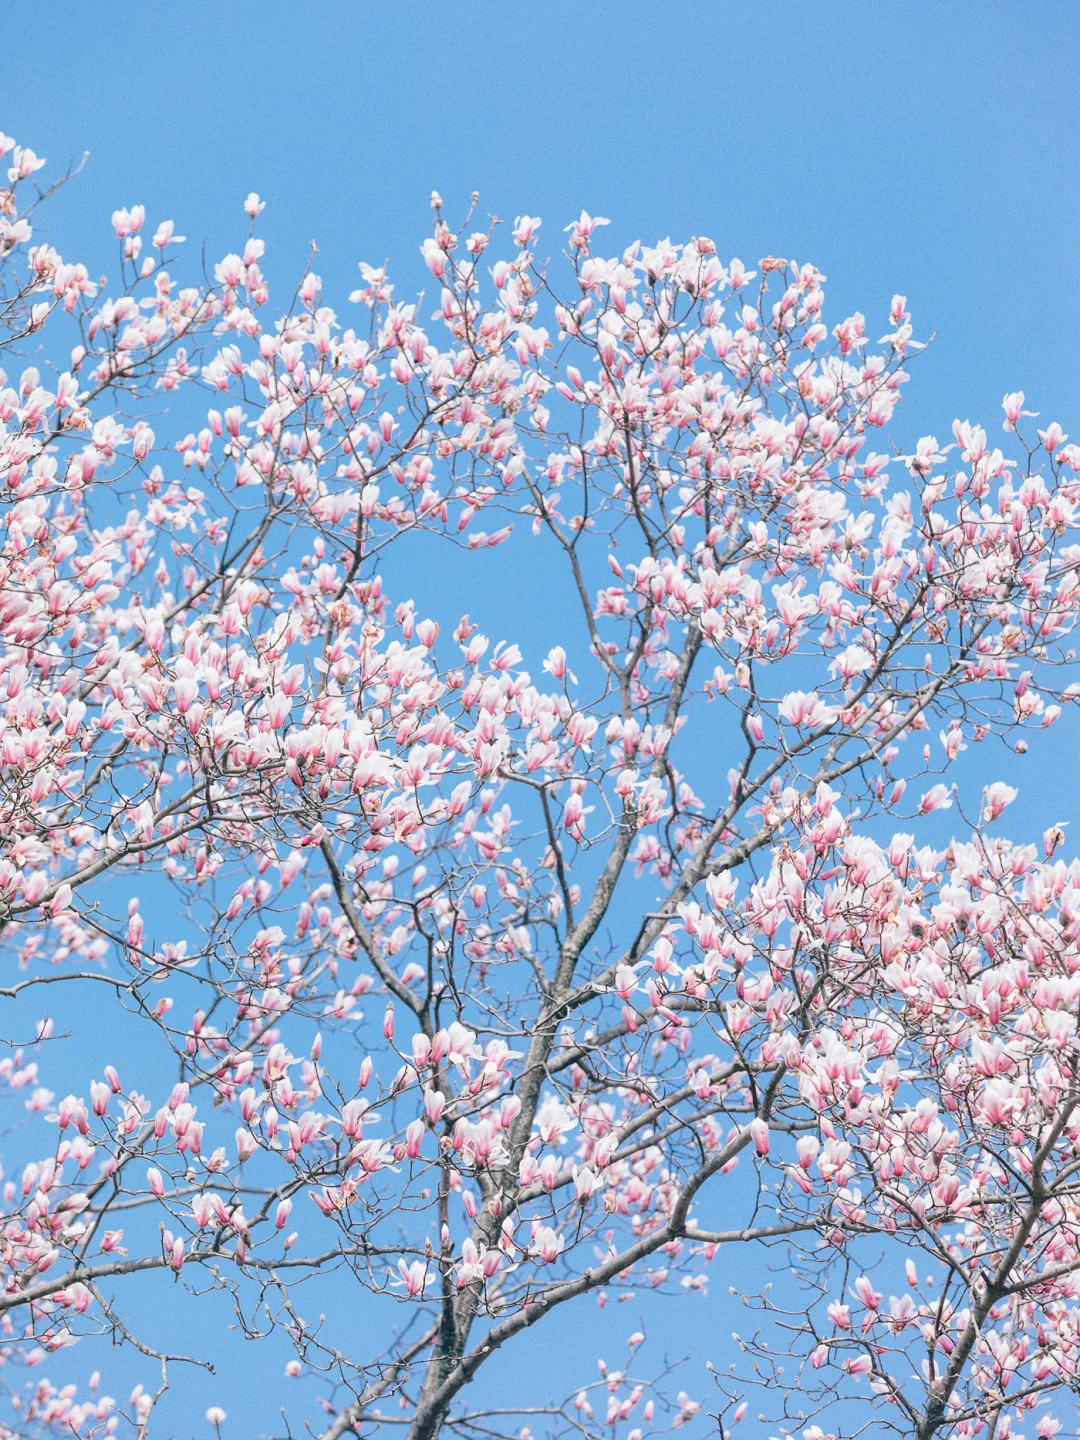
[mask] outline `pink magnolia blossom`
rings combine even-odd
[[[360,287],[341,303],[313,270],[273,298],[255,193],[221,258],[183,268],[175,226],[130,203],[114,213],[116,269],[104,287],[36,236],[35,152],[0,137],[12,189],[0,220],[0,475],[0,890],[14,1046],[0,1057],[0,1089],[18,1122],[6,1125],[0,1296],[10,1370],[35,1369],[18,1423],[87,1434],[150,1423],[153,1375],[121,1403],[42,1378],[55,1351],[111,1337],[158,1354],[153,1314],[126,1333],[131,1276],[223,1296],[296,1347],[285,1373],[325,1378],[325,1408],[288,1421],[331,1440],[396,1417],[416,1440],[484,1419],[484,1366],[502,1351],[529,1390],[528,1336],[560,1314],[588,1349],[588,1309],[655,1290],[694,1301],[737,1244],[761,1247],[763,1273],[787,1253],[800,1286],[760,1288],[716,1405],[740,1420],[753,1386],[786,1426],[794,1388],[811,1438],[838,1412],[867,1434],[887,1414],[922,1440],[963,1440],[1038,1403],[1042,1435],[1080,1378],[1076,1331],[1080,870],[1056,821],[1035,844],[996,833],[1017,775],[973,789],[963,769],[991,738],[1016,758],[1075,709],[1074,634],[1080,615],[1080,453],[1056,421],[1022,441],[1023,392],[1006,396],[1002,450],[976,420],[900,448],[894,415],[918,341],[902,295],[876,348],[864,314],[829,317],[820,271],[770,255],[751,270],[704,237],[604,252],[607,221],[584,213],[567,227],[569,261],[547,264],[539,218],[520,216],[510,234],[451,223],[438,196],[418,252],[435,292],[416,305],[389,267],[360,264]],[[701,1422],[708,1402],[672,1389],[635,1330],[628,1370],[572,1377],[562,1411],[586,1437]],[[443,595],[478,594],[476,620],[398,590],[419,564],[445,567]],[[536,623],[517,638],[503,593],[473,580],[505,562]],[[308,1282],[330,1272],[344,1302],[307,1323]],[[82,1072],[117,1016],[115,1064]],[[54,1039],[71,1027],[68,1068],[51,1072]],[[197,1358],[214,1359],[212,1306]]]

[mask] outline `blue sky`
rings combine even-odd
[[[478,189],[480,214],[543,216],[541,252],[558,253],[562,226],[583,208],[612,218],[611,245],[704,233],[749,264],[769,253],[813,261],[827,276],[831,318],[863,309],[873,337],[883,332],[891,294],[906,293],[919,335],[937,331],[898,412],[897,439],[947,433],[954,416],[969,417],[999,434],[1002,394],[1024,388],[1030,408],[1076,432],[1080,368],[1077,236],[1080,8],[1073,3],[734,4],[723,0],[519,4],[464,0],[453,6],[218,1],[215,5],[25,4],[6,5],[0,127],[50,159],[49,172],[90,151],[83,173],[50,208],[50,240],[97,272],[115,262],[111,209],[144,202],[152,222],[167,217],[214,261],[247,231],[239,205],[252,188],[269,203],[260,223],[274,277],[298,274],[314,239],[328,299],[343,309],[360,260],[390,259],[406,292],[425,283],[416,248],[429,222],[428,195],[438,188],[455,216]],[[1075,808],[1076,784],[1061,779],[1070,754],[1064,737],[1030,760],[1016,826],[1038,829]],[[207,1433],[201,1410],[222,1392],[214,1385],[190,1412],[176,1413],[177,1433]],[[468,605],[504,604],[494,560],[488,594],[481,583]],[[249,1371],[250,1400],[221,1401],[239,1416],[256,1401],[258,1375]],[[561,1341],[539,1338],[532,1356],[554,1362]],[[730,1326],[710,1300],[709,1325]],[[695,1324],[693,1297],[683,1308],[683,1324]]]
[[[141,202],[217,252],[239,231],[238,201],[253,187],[269,201],[262,229],[279,260],[299,265],[314,238],[330,289],[351,285],[357,258],[414,257],[434,186],[455,210],[477,188],[483,212],[545,216],[547,244],[582,207],[613,218],[612,241],[704,232],[748,261],[770,252],[812,260],[831,278],[831,306],[863,309],[876,324],[895,289],[908,294],[916,321],[940,337],[919,370],[920,420],[944,429],[957,411],[996,418],[1002,393],[1024,387],[1044,413],[1062,413],[1078,389],[1076,200],[1080,101],[1068,77],[1080,53],[1080,11],[1073,3],[735,4],[720,0],[681,0],[666,5],[552,0],[539,7],[466,0],[449,9],[425,5],[229,3],[136,7],[106,2],[85,10],[48,3],[7,5],[4,125],[55,163],[90,150],[86,172],[53,213],[67,246],[112,256],[106,220],[114,204]]]

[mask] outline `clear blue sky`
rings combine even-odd
[[[940,336],[918,373],[924,428],[945,428],[957,411],[996,418],[1002,393],[1022,386],[1044,413],[1065,413],[1078,391],[1077,208],[1080,108],[1074,77],[1080,54],[1080,7],[1068,0],[1016,3],[730,3],[726,0],[520,4],[464,0],[453,6],[341,3],[94,4],[13,3],[5,6],[3,126],[55,162],[90,151],[86,173],[55,214],[67,246],[113,256],[105,226],[113,205],[140,201],[219,253],[238,230],[238,201],[253,187],[270,202],[261,225],[273,252],[299,265],[312,238],[331,289],[352,284],[357,258],[414,257],[433,186],[453,205],[479,189],[482,209],[511,219],[521,211],[545,216],[547,243],[582,206],[613,218],[612,241],[704,232],[748,261],[770,252],[813,260],[829,277],[832,308],[862,308],[876,324],[895,289],[909,295],[916,322]]]
[[[234,247],[245,226],[239,203],[254,188],[269,202],[260,224],[277,278],[291,277],[316,239],[328,299],[342,308],[359,260],[396,260],[406,289],[423,283],[416,248],[429,222],[428,195],[437,187],[455,215],[478,189],[481,213],[542,215],[544,250],[558,251],[562,226],[582,209],[612,217],[611,244],[704,233],[748,264],[769,253],[813,261],[827,276],[831,317],[862,309],[876,338],[895,290],[908,295],[919,335],[937,331],[897,417],[904,439],[947,431],[958,414],[999,433],[1002,394],[1024,388],[1029,408],[1080,432],[1080,246],[1078,238],[1080,7],[1072,0],[1019,3],[730,3],[726,0],[459,1],[452,6],[216,0],[214,4],[9,3],[3,8],[0,127],[59,166],[90,151],[84,174],[52,206],[50,239],[69,257],[105,270],[116,253],[107,217],[115,206],[145,203],[152,221],[171,216],[192,247],[205,239],[210,260]],[[201,1410],[217,1397],[237,1417],[226,1433],[254,1436],[273,1416],[262,1412],[258,1366],[226,1373],[190,1411],[173,1411],[176,1434],[208,1434]],[[1062,802],[1059,817],[1030,799],[1022,824],[1044,825],[1076,808],[1058,770],[1040,792]],[[708,1325],[731,1330],[719,1304],[729,1277],[718,1273]],[[556,1360],[559,1340],[538,1339],[533,1359]],[[687,1299],[682,1323],[699,1326],[701,1312]],[[273,1356],[269,1386],[276,1391],[281,1361]]]

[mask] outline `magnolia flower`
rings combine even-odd
[[[792,725],[814,729],[834,723],[837,718],[836,710],[822,702],[815,692],[805,693],[801,691],[794,691],[785,695],[778,708],[779,717]]]
[[[1017,797],[1018,789],[999,781],[988,786],[984,793],[983,818],[991,822],[997,819],[1004,810]]]
[[[935,785],[921,797],[919,804],[919,813],[928,814],[935,810],[952,808],[952,795],[944,784],[939,783]]]

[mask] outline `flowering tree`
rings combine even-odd
[[[902,296],[875,352],[858,314],[828,327],[819,271],[784,259],[723,263],[708,239],[602,255],[600,221],[583,213],[551,268],[537,262],[538,219],[518,219],[510,243],[435,215],[423,252],[435,295],[402,304],[383,270],[364,266],[351,323],[325,304],[314,272],[275,311],[254,232],[201,283],[181,284],[171,221],[146,242],[142,207],[116,212],[117,276],[107,290],[31,233],[39,158],[1,136],[10,185],[0,196],[0,480],[4,491],[0,585],[0,907],[8,1036],[61,991],[79,994],[83,1024],[138,1026],[142,1043],[60,1100],[48,1090],[52,1020],[0,1063],[15,1108],[32,1098],[2,1216],[4,1353],[18,1421],[0,1434],[152,1432],[156,1399],[186,1368],[129,1316],[127,1278],[155,1271],[192,1292],[226,1291],[251,1339],[274,1327],[296,1348],[281,1403],[324,1440],[404,1424],[413,1440],[547,1429],[642,1436],[711,1409],[726,1427],[765,1404],[811,1440],[830,1431],[1003,1440],[1030,1410],[1043,1436],[1080,1373],[1080,869],[1055,858],[1060,829],[1033,846],[1001,837],[997,822],[1016,791],[998,779],[966,797],[963,750],[978,741],[1010,757],[1062,713],[1080,594],[1080,548],[1072,543],[1080,454],[1056,424],[1029,435],[1021,394],[1005,397],[1008,457],[967,421],[901,455],[884,440],[915,343]],[[713,1392],[672,1397],[635,1332],[627,1365],[492,1395],[483,1367],[531,1335],[638,1289],[701,1289],[709,1261],[751,1241],[791,1275],[743,1303],[763,1313]],[[452,613],[456,574],[515,530],[524,587],[578,615],[541,663]],[[17,1370],[102,1333],[134,1345],[162,1373],[123,1402]],[[428,617],[387,581],[441,554],[445,613]],[[303,1317],[299,1282],[329,1273],[339,1305],[318,1325]],[[356,1341],[357,1294],[382,1341]],[[160,1090],[143,1095],[125,1072],[141,1065]]]

